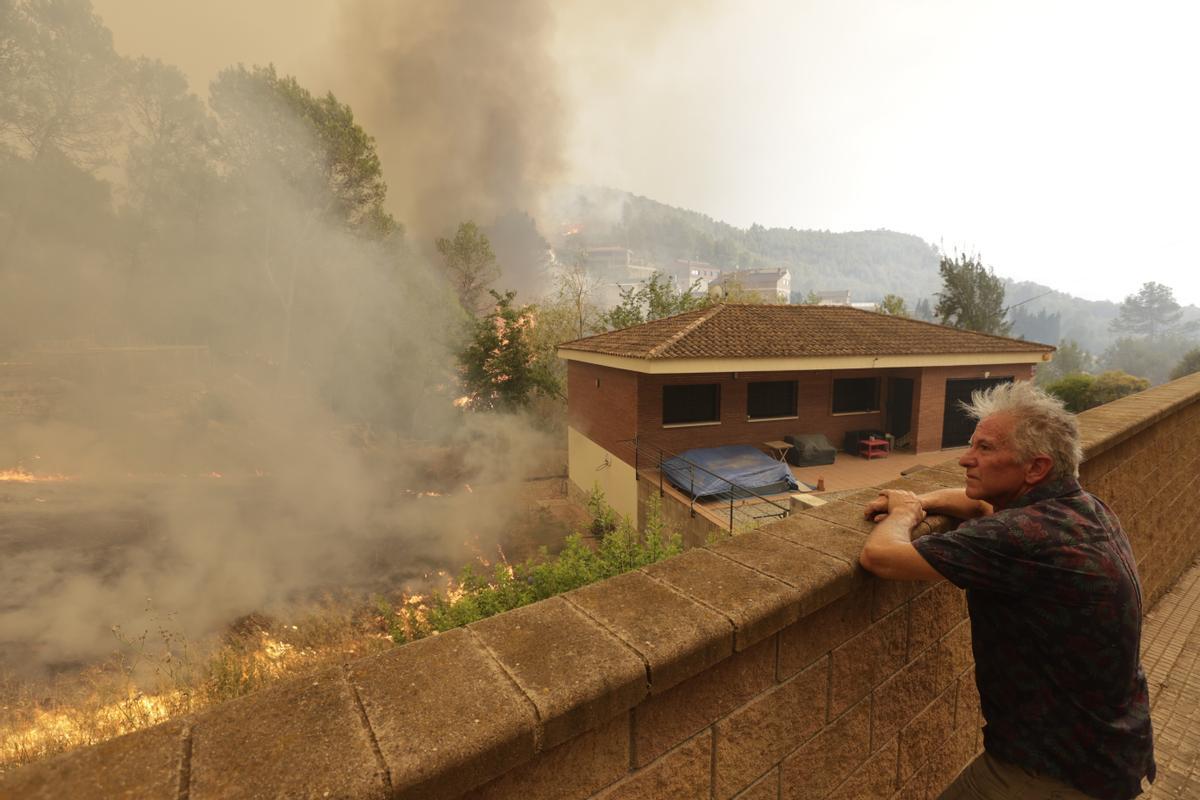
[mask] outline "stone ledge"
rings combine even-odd
[[[1085,461],[1092,459],[1183,408],[1200,400],[1200,373],[1196,373],[1080,413],[1078,416]]]
[[[537,722],[534,708],[483,647],[466,629],[457,629],[415,642],[387,653],[353,662],[349,667],[350,680],[358,694],[391,777],[396,798],[450,798],[506,771],[509,766],[534,756]]]
[[[235,797],[324,797],[384,798],[390,795],[388,780],[360,712],[353,691],[341,668],[333,668],[264,689],[218,706],[196,717],[192,732],[189,800]]]
[[[651,694],[659,694],[733,654],[733,625],[727,618],[640,572],[635,571],[569,592],[563,596],[607,628],[646,662]]]
[[[646,574],[670,586],[692,599],[723,615],[733,624],[735,650],[741,651],[792,623],[798,618],[801,593],[796,587],[718,555],[708,548],[697,548],[644,568]]]
[[[598,725],[633,707],[645,697],[649,691],[645,664],[631,649],[561,597],[551,598],[473,623],[468,627],[498,659],[536,708],[543,731],[541,748],[549,748]]]

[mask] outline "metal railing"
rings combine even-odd
[[[790,508],[758,493],[748,487],[742,486],[689,460],[655,445],[639,442],[638,437],[620,443],[633,445],[635,474],[636,480],[641,480],[640,470],[642,466],[654,465],[658,473],[658,488],[660,497],[664,495],[664,471],[662,467],[665,460],[674,460],[687,466],[690,477],[688,487],[677,486],[689,495],[689,513],[694,517],[696,513],[695,479],[698,473],[718,479],[729,487],[726,491],[705,496],[728,499],[728,505],[702,504],[705,510],[716,517],[718,510],[727,517],[728,532],[757,528],[764,519],[781,519],[789,514]]]

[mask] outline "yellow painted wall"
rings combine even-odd
[[[598,485],[605,497],[606,501],[619,515],[627,517],[636,524],[637,516],[637,489],[635,471],[632,467],[572,427],[568,427],[568,454],[569,476],[572,482],[586,494]]]

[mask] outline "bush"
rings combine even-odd
[[[1131,394],[1143,391],[1150,387],[1150,381],[1118,370],[1111,370],[1103,373],[1095,378],[1088,395],[1090,407],[1098,406]]]
[[[588,531],[604,531],[598,546],[590,547],[578,532],[567,537],[563,551],[552,557],[544,547],[539,555],[515,566],[498,563],[489,577],[480,576],[469,566],[462,571],[457,588],[445,594],[433,594],[427,603],[414,608],[403,608],[396,612],[390,634],[395,642],[402,643],[458,627],[659,561],[682,551],[682,538],[677,534],[667,534],[662,523],[660,501],[656,496],[647,501],[645,532],[640,534],[626,518],[616,523],[616,516],[597,489],[587,502],[594,516]]]
[[[1095,380],[1094,376],[1084,373],[1072,373],[1050,383],[1045,387],[1048,392],[1062,400],[1067,410],[1077,413],[1091,407],[1088,403],[1090,391]]]
[[[1068,410],[1077,413],[1147,389],[1150,384],[1149,380],[1137,377],[1118,370],[1112,370],[1095,377],[1081,372],[1068,375],[1046,386],[1047,391],[1062,400]]]

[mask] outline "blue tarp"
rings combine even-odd
[[[686,493],[698,498],[715,497],[723,498],[748,496],[746,492],[731,487],[730,482],[760,495],[776,493],[799,488],[788,466],[751,445],[732,445],[719,447],[691,449],[663,462],[662,471],[669,481]]]

